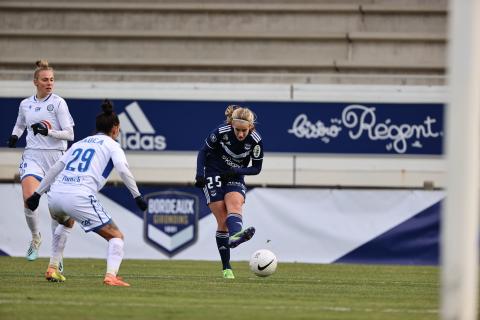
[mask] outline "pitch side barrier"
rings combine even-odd
[[[296,84],[288,85],[242,84],[191,84],[58,82],[56,92],[66,99],[75,122],[75,141],[94,133],[94,119],[104,98],[113,100],[122,125],[119,143],[126,151],[133,172],[139,182],[158,184],[191,184],[194,176],[197,152],[212,129],[224,121],[224,109],[231,103],[250,107],[259,116],[256,126],[264,141],[265,151],[264,167],[261,174],[247,179],[248,184],[267,186],[333,186],[398,188],[445,187],[445,164],[443,153],[445,87],[407,86],[319,85]],[[20,101],[34,92],[31,82],[7,81],[1,84],[0,103],[2,114],[0,121],[0,137],[8,138],[15,122]],[[24,142],[22,138],[16,150],[1,148],[0,179],[10,181],[14,179]],[[119,181],[118,176],[113,175],[111,181]]]
[[[439,261],[440,208],[445,195],[443,191],[407,190],[351,190],[296,188],[255,188],[249,190],[244,210],[244,226],[255,226],[256,232],[253,238],[235,249],[234,260],[247,261],[255,250],[266,248],[274,251],[280,262],[406,264],[437,265]],[[218,251],[212,238],[216,229],[215,218],[210,214],[201,190],[193,187],[139,186],[149,206],[145,212],[139,211],[127,189],[122,186],[106,186],[97,198],[125,235],[125,259],[147,259],[218,260]],[[0,235],[0,253],[4,255],[23,256],[31,236],[25,224],[23,213],[22,193],[20,184],[0,184],[0,199],[4,207],[0,219],[4,231]],[[104,259],[104,246],[100,237],[86,235],[77,225],[69,237],[65,257]],[[50,244],[51,229],[46,197],[43,196],[39,205],[40,229],[45,244]],[[41,257],[47,257],[51,251],[48,245],[41,245],[40,252]]]

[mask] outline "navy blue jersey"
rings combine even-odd
[[[263,143],[258,131],[251,131],[243,141],[239,141],[236,137],[233,129],[231,125],[222,125],[214,130],[205,141],[205,145],[199,153],[199,157],[197,161],[197,175],[206,176],[218,175],[224,172],[232,170],[239,175],[254,175],[259,173],[261,169],[263,160]],[[251,160],[252,166],[248,167]]]

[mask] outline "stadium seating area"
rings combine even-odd
[[[63,80],[116,81],[213,82],[394,84],[416,84],[439,85],[444,84],[447,4],[445,0],[424,1],[420,0],[304,0],[298,1],[270,0],[230,2],[226,0],[178,1],[162,1],[144,0],[137,2],[115,0],[91,1],[29,1],[0,1],[0,80],[30,80],[33,61],[40,55],[55,63],[58,75]]]
[[[191,99],[259,100],[338,101],[337,97],[349,97],[351,101],[413,102],[442,103],[445,80],[447,9],[447,0],[246,0],[234,2],[227,0],[142,0],[133,2],[124,0],[43,0],[39,1],[1,0],[0,7],[0,80],[3,84],[3,97],[23,97],[32,87],[31,80],[34,61],[40,58],[47,58],[55,68],[59,92],[67,98],[93,98],[104,97],[130,99],[177,99],[182,96]],[[269,155],[261,174],[248,180],[257,185],[275,185],[401,187],[444,186],[445,162],[439,157],[390,158],[363,156],[355,157],[280,154]],[[196,152],[181,153],[128,153],[129,161],[140,183],[191,183],[195,166]],[[0,161],[0,178],[9,182],[17,172],[19,151],[4,149]]]

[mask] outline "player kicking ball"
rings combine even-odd
[[[198,154],[195,186],[203,189],[207,203],[217,221],[216,240],[218,250],[221,258],[224,278],[229,279],[235,278],[230,262],[230,249],[236,247],[242,243],[251,239],[256,231],[254,227],[243,228],[243,220],[242,209],[245,199],[247,190],[244,179],[244,175],[257,175],[261,171],[263,159],[263,143],[259,134],[255,129],[255,116],[251,109],[232,105],[225,110],[226,122],[214,130],[205,141],[204,145]]]
[[[25,201],[30,210],[35,210],[38,206],[41,195],[50,187],[48,194],[48,203],[51,216],[67,228],[71,228],[76,220],[85,232],[93,231],[102,237],[108,242],[107,267],[103,283],[106,285],[127,287],[131,285],[117,276],[124,254],[124,244],[123,235],[97,198],[97,193],[104,185],[113,168],[115,168],[135,200],[138,207],[143,211],[147,209],[147,205],[139,191],[135,179],[128,168],[128,164],[124,152],[115,140],[118,136],[120,131],[120,123],[111,103],[107,99],[102,105],[103,112],[96,117],[96,128],[97,134],[87,137],[73,145],[47,173],[34,194]],[[66,238],[55,232],[52,247],[52,254],[45,276],[48,281],[57,282],[62,282],[67,279],[58,271],[59,263],[64,251]]]

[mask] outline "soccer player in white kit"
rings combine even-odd
[[[116,275],[118,271],[124,255],[124,246],[123,235],[96,197],[97,192],[103,187],[111,171],[115,168],[135,200],[138,207],[143,211],[147,209],[147,205],[140,193],[134,178],[129,169],[125,154],[116,140],[120,132],[120,123],[118,117],[113,111],[113,105],[106,99],[102,106],[103,112],[96,117],[96,135],[87,137],[75,143],[47,173],[38,188],[26,202],[30,209],[35,209],[38,205],[40,197],[51,185],[48,195],[48,202],[51,216],[66,227],[71,227],[74,221],[78,222],[85,232],[93,231],[108,241],[107,269],[104,280],[105,285],[120,286],[131,286]],[[65,281],[65,277],[58,272],[58,264],[65,246],[65,239],[60,235],[55,234],[52,254],[46,274],[47,280],[61,282]]]
[[[9,148],[14,148],[19,138],[27,129],[26,146],[19,168],[23,197],[24,201],[31,196],[48,170],[62,155],[67,148],[67,141],[74,141],[74,122],[64,99],[53,93],[54,83],[54,71],[45,59],[36,62],[33,82],[36,87],[36,94],[21,101],[16,122],[8,142]],[[33,236],[26,254],[26,258],[31,261],[37,259],[41,240],[41,235],[39,229],[39,216],[38,211],[31,211],[25,204],[24,209],[27,224]],[[56,221],[52,220],[52,235],[57,227],[63,232],[68,232],[62,227]]]

